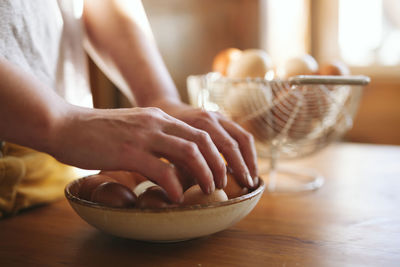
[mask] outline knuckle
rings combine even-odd
[[[237,142],[234,140],[227,140],[223,145],[223,147],[227,149],[232,151],[233,150],[239,150],[239,147],[238,142]]]
[[[158,113],[156,112],[160,113],[163,111],[159,108],[155,107],[147,107],[146,109],[152,112]]]
[[[156,107],[149,107],[145,108],[149,116],[153,117],[157,118],[155,117],[160,117],[165,113],[162,110]]]
[[[208,120],[212,120],[214,119],[213,115],[209,112],[205,111],[201,111],[200,116],[204,119]]]
[[[161,109],[152,107],[147,107],[149,108],[145,108],[144,107],[145,111],[142,115],[141,120],[142,118],[143,123],[154,125],[160,125],[161,122],[165,122],[166,120],[165,114]]]
[[[219,160],[216,167],[218,168],[221,173],[226,173],[226,168],[227,168],[225,163],[222,159],[221,157],[221,160]]]
[[[197,117],[196,122],[200,124],[201,125],[207,125],[212,124],[215,120],[212,114],[206,111],[200,111],[200,112]]]
[[[166,166],[161,170],[160,175],[160,179],[161,177],[160,183],[162,183],[172,178],[174,175],[172,168],[168,166]]]
[[[209,135],[206,131],[201,130],[197,130],[199,131],[196,131],[196,138],[200,143],[204,144],[209,143],[211,139]]]
[[[146,120],[147,121],[151,122],[157,119],[157,118],[156,114],[155,114],[151,112],[146,112],[142,115],[142,119]]]
[[[243,138],[245,142],[249,143],[253,143],[254,142],[254,138],[253,135],[247,132],[244,132],[243,134]]]
[[[197,146],[193,143],[191,142],[189,142],[185,144],[182,149],[183,149],[184,154],[187,159],[192,159],[197,157],[198,155],[198,150]]]

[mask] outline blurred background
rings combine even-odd
[[[363,74],[371,77],[372,82],[365,90],[352,130],[347,133],[344,139],[348,141],[384,144],[400,144],[400,0],[217,0],[142,0],[160,51],[184,101],[187,102],[186,79],[188,75],[206,73],[210,71],[214,56],[221,50],[230,47],[235,47],[240,49],[257,48],[265,49],[271,56],[275,65],[280,67],[288,58],[308,53],[315,57],[319,63],[334,60],[341,60],[350,67],[352,74]],[[91,82],[95,106],[101,108],[130,107],[128,102],[94,64],[90,62]]]

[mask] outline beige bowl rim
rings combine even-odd
[[[217,208],[217,207],[226,206],[245,201],[253,198],[260,194],[264,191],[265,187],[265,183],[261,177],[259,179],[259,183],[258,187],[249,193],[226,201],[207,204],[199,204],[187,206],[175,206],[164,208],[117,208],[107,207],[100,204],[85,200],[78,197],[72,194],[70,188],[76,184],[82,182],[80,181],[88,177],[84,177],[75,180],[66,185],[64,192],[66,197],[68,200],[77,204],[89,207],[98,209],[115,211],[131,213],[153,213],[174,212],[178,212],[190,210],[199,210]]]

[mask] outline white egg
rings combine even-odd
[[[226,194],[222,189],[218,189],[214,190],[211,194],[207,195],[208,194],[204,194],[199,185],[194,185],[184,192],[184,199],[182,204],[185,206],[190,205],[203,204],[207,204],[216,202],[220,202],[228,200],[228,198]]]
[[[156,184],[148,180],[146,181],[145,181],[139,184],[134,188],[133,192],[134,192],[136,196],[139,196],[145,191],[149,188],[154,186],[158,186]]]
[[[299,57],[295,57],[290,59],[285,63],[284,68],[279,71],[280,76],[283,78],[287,78],[298,75],[309,75],[316,74],[318,71],[318,64],[316,60],[311,56],[307,54],[304,55]]]
[[[272,61],[269,55],[265,51],[258,49],[249,49],[243,51],[239,57],[235,60],[231,61],[227,69],[227,76],[231,78],[258,78],[256,77],[265,78],[266,74],[272,71]]]

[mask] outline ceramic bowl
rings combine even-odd
[[[258,188],[248,194],[222,202],[215,203],[204,205],[198,205],[158,209],[120,208],[111,208],[87,201],[79,198],[77,193],[81,182],[85,177],[72,182],[65,187],[65,195],[71,206],[80,217],[88,223],[98,229],[106,233],[120,237],[138,240],[156,242],[172,242],[186,240],[209,235],[221,231],[230,227],[242,219],[255,207],[263,193],[265,187],[262,178]]]

